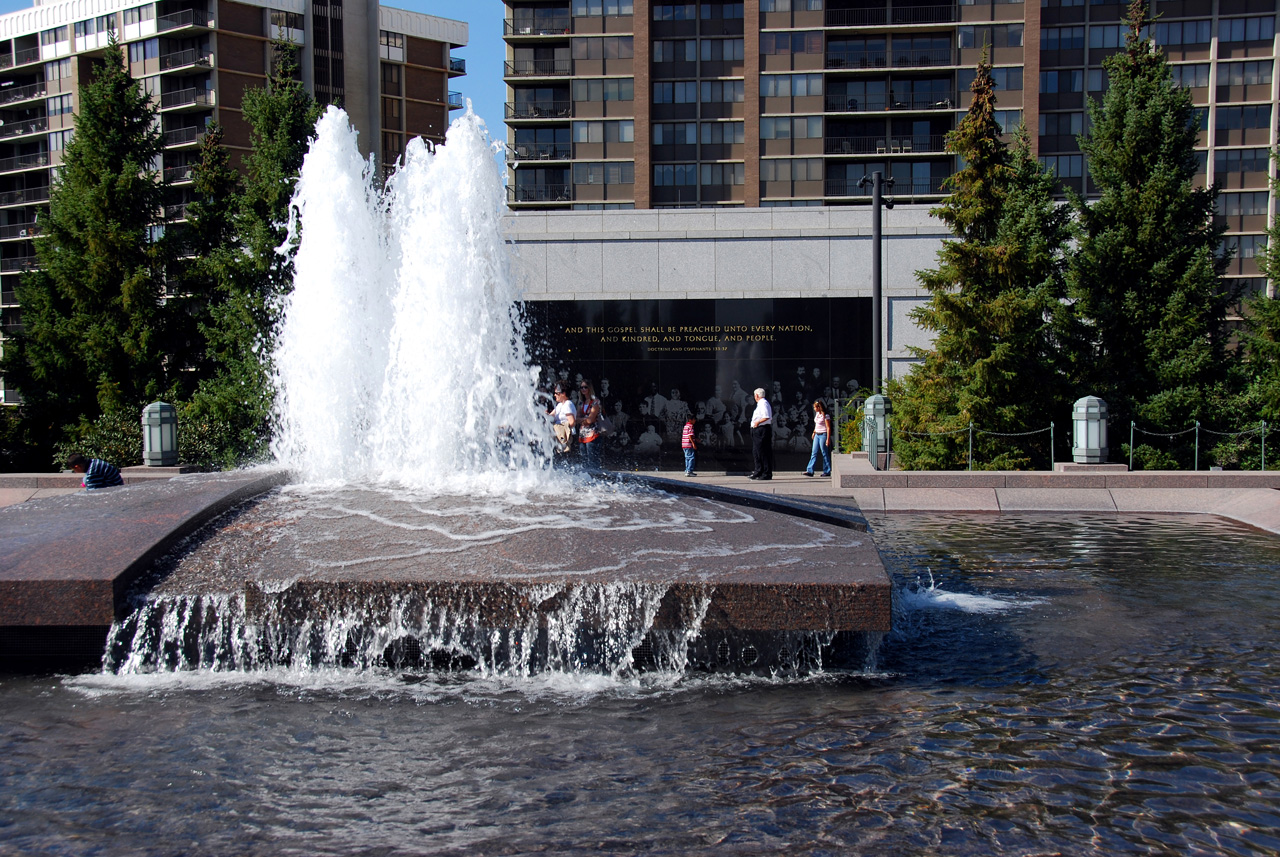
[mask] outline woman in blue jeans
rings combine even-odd
[[[818,462],[820,455],[823,465],[822,476],[827,477],[831,476],[831,448],[833,433],[831,429],[831,421],[821,400],[813,402],[814,418],[814,427],[812,437],[812,453],[805,472],[806,477],[814,477],[814,467]]]

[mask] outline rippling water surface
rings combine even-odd
[[[900,588],[898,631],[882,648],[877,675],[763,679],[664,674],[626,681],[579,674],[521,678],[419,677],[347,672],[0,678],[0,853],[298,854],[737,853],[848,854],[1273,854],[1280,851],[1280,622],[1280,539],[1203,517],[898,516],[872,518],[875,537]]]

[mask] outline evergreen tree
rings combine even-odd
[[[932,347],[912,350],[921,360],[902,381],[889,387],[895,413],[895,447],[905,468],[956,469],[969,465],[969,422],[978,430],[1012,435],[1047,426],[1062,398],[1062,375],[1054,368],[1063,295],[1062,254],[1069,228],[1067,213],[1052,201],[1053,183],[1031,155],[1026,129],[1020,129],[1013,151],[1002,141],[1003,130],[995,120],[994,80],[984,57],[972,84],[973,104],[948,142],[949,150],[959,155],[965,166],[949,180],[951,196],[933,213],[948,225],[956,239],[944,241],[937,268],[917,274],[932,298],[912,313],[917,324],[936,333]],[[987,469],[1016,469],[1049,462],[1048,432],[1019,438],[980,433],[974,437],[973,467]]]
[[[1077,361],[1080,394],[1095,394],[1108,402],[1113,426],[1125,426],[1132,419],[1152,430],[1174,431],[1199,420],[1211,424],[1226,406],[1230,368],[1226,353],[1226,311],[1233,299],[1222,278],[1230,257],[1221,251],[1223,228],[1214,224],[1215,191],[1192,187],[1197,165],[1194,150],[1200,124],[1188,90],[1174,86],[1166,58],[1144,33],[1149,24],[1146,0],[1133,0],[1129,8],[1125,50],[1103,61],[1111,82],[1101,104],[1089,102],[1090,128],[1080,145],[1099,197],[1092,205],[1075,200],[1082,234],[1068,274],[1076,309],[1089,325],[1090,339]],[[1176,466],[1174,458],[1147,445],[1136,457],[1147,466]]]
[[[125,69],[122,51],[113,41],[93,68],[93,78],[82,86],[74,136],[63,151],[63,163],[50,192],[50,207],[35,245],[40,270],[25,277],[17,289],[24,329],[6,349],[4,368],[6,378],[23,393],[28,417],[49,440],[63,427],[78,421],[92,421],[105,411],[137,408],[170,388],[164,352],[166,314],[163,298],[165,244],[154,228],[162,223],[162,189],[153,166],[161,151],[161,135],[155,122],[156,109]]]
[[[293,266],[290,256],[275,252],[287,239],[288,207],[320,109],[297,77],[296,47],[277,43],[272,74],[264,88],[246,90],[243,103],[244,116],[251,129],[252,150],[245,160],[245,181],[230,227],[235,237],[224,249],[210,251],[207,269],[217,281],[219,293],[206,330],[210,357],[216,365],[214,375],[201,384],[187,412],[187,419],[203,423],[215,435],[208,440],[209,455],[225,465],[263,454],[268,440],[273,399],[271,356],[282,298],[291,290]]]

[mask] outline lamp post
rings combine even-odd
[[[1073,444],[1073,461],[1078,464],[1106,464],[1109,452],[1107,441],[1107,426],[1108,408],[1106,402],[1095,396],[1086,396],[1076,401],[1073,410],[1074,437]]]
[[[148,466],[172,466],[178,464],[177,429],[177,420],[176,409],[170,404],[162,402],[154,402],[144,408],[141,421],[144,439],[144,464]]]
[[[873,214],[872,225],[872,296],[873,300],[872,337],[873,364],[872,371],[872,393],[879,393],[882,389],[882,231],[881,225],[882,208],[893,209],[893,200],[884,200],[882,194],[884,189],[893,187],[894,182],[892,178],[885,179],[881,171],[873,171],[870,177],[863,176],[859,183],[861,189],[871,185]]]

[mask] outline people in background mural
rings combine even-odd
[[[718,425],[723,415],[726,411],[726,406],[721,397],[721,393],[722,389],[720,385],[715,385],[713,395],[706,400],[707,415],[710,420]]]
[[[671,397],[667,401],[662,415],[665,422],[664,439],[670,442],[680,439],[683,427],[690,414],[688,403],[682,399],[680,390],[674,387],[671,391]]]

